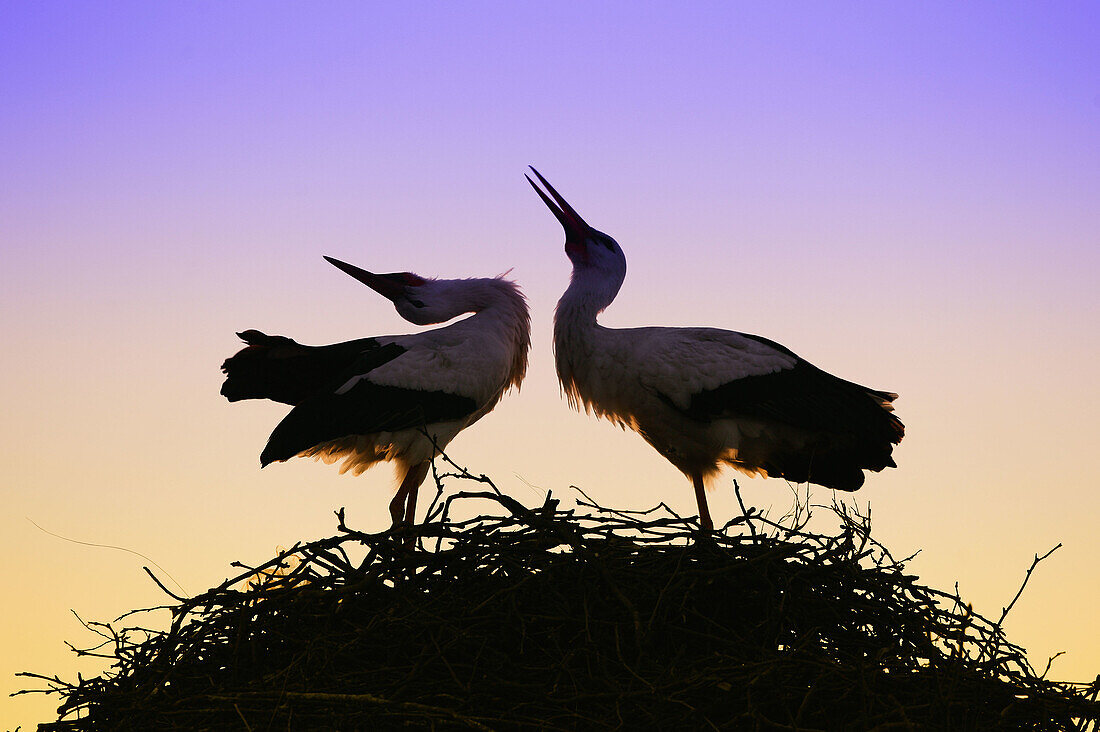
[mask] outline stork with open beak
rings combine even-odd
[[[294,406],[274,430],[260,456],[261,467],[296,456],[319,458],[328,463],[344,460],[340,471],[357,475],[379,461],[395,461],[402,481],[389,507],[393,522],[414,523],[418,488],[425,478],[432,458],[461,431],[489,412],[508,389],[519,386],[526,372],[530,336],[529,314],[525,299],[514,282],[501,278],[429,279],[410,273],[375,274],[329,257],[324,259],[393,302],[400,316],[417,325],[444,323],[469,312],[473,315],[447,326],[414,334],[365,338],[324,346],[304,346],[289,338],[248,330],[237,334],[248,345],[221,365],[226,377],[220,392],[230,401],[265,398]]]
[[[758,336],[711,328],[652,327],[613,329],[598,325],[597,316],[613,302],[626,276],[626,258],[616,240],[590,227],[542,176],[531,167],[546,192],[526,178],[565,230],[565,251],[572,264],[572,280],[557,305],[554,321],[554,348],[558,377],[570,405],[634,430],[693,482],[702,528],[713,529],[704,485],[725,463],[746,474],[777,477],[800,483],[808,482],[843,491],[857,491],[864,483],[864,470],[878,471],[896,466],[891,453],[904,434],[903,424],[892,412],[896,394],[870,389],[828,374],[777,343]]]

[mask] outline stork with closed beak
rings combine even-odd
[[[342,471],[357,475],[379,461],[395,461],[402,481],[389,507],[393,522],[414,523],[418,488],[425,478],[432,458],[461,431],[489,412],[508,389],[519,386],[525,374],[530,340],[528,307],[516,284],[503,278],[429,279],[410,273],[374,274],[330,257],[324,259],[393,302],[399,315],[417,325],[441,324],[469,312],[473,315],[442,328],[407,335],[371,337],[325,346],[304,346],[289,338],[248,330],[237,334],[248,345],[222,364],[226,379],[220,391],[229,401],[263,398],[294,406],[274,430],[260,456],[261,467],[296,456],[320,458],[328,464],[343,459]]]
[[[704,484],[725,463],[747,474],[777,477],[853,492],[864,484],[864,470],[878,471],[896,465],[890,453],[905,433],[902,423],[892,412],[896,394],[870,389],[828,374],[781,345],[758,336],[711,328],[650,327],[615,329],[599,326],[596,316],[611,304],[624,281],[627,260],[615,239],[590,227],[538,172],[530,168],[549,194],[527,179],[564,228],[566,253],[572,264],[572,280],[557,305],[554,321],[554,346],[558,378],[571,405],[634,430],[693,482],[702,528],[713,529]]]

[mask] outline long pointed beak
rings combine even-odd
[[[565,230],[567,243],[581,244],[588,235],[590,227],[583,219],[570,205],[533,166],[528,166],[549,193],[549,196],[539,188],[531,178],[525,174],[525,177],[543,201],[559,221]]]
[[[351,276],[392,301],[405,294],[406,283],[398,274],[375,274],[352,265],[325,255],[324,259],[347,274]]]

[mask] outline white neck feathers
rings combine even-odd
[[[469,320],[480,327],[491,321],[510,345],[513,358],[505,388],[519,387],[526,373],[530,340],[530,318],[526,299],[514,282],[499,277],[491,278],[463,280],[466,309],[459,312],[475,312]]]
[[[554,348],[556,367],[560,383],[570,405],[576,408],[583,404],[587,409],[591,406],[588,399],[584,396],[582,387],[587,371],[598,354],[593,352],[597,331],[605,330],[597,324],[597,316],[612,303],[623,281],[623,277],[610,276],[605,272],[592,268],[575,268],[569,286],[557,304],[554,321]]]

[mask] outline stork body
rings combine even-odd
[[[461,431],[489,412],[508,389],[519,386],[525,374],[529,344],[529,315],[525,299],[513,282],[499,278],[448,280],[425,279],[410,273],[377,275],[327,257],[330,262],[391,300],[403,318],[419,325],[442,323],[471,312],[469,317],[437,329],[414,334],[366,338],[325,346],[305,346],[283,336],[269,336],[253,329],[237,334],[248,345],[221,366],[227,377],[220,392],[230,401],[262,397],[294,406],[273,431],[260,457],[262,466],[296,456],[319,458],[328,464],[342,460],[341,472],[359,474],[379,461],[395,461],[402,482],[389,508],[394,523],[414,521],[418,487],[426,476],[431,459]]]
[[[596,316],[612,303],[626,276],[626,259],[615,239],[588,226],[569,204],[535,171],[549,195],[530,182],[566,230],[566,252],[574,267],[570,284],[557,305],[554,323],[554,351],[559,379],[570,404],[634,430],[693,482],[703,527],[713,528],[705,496],[704,482],[727,464],[749,475],[772,476],[848,491],[858,490],[864,482],[864,471],[896,466],[890,453],[905,431],[891,407],[896,394],[873,390],[828,374],[780,345],[762,337],[712,328],[607,328],[598,324]]]

